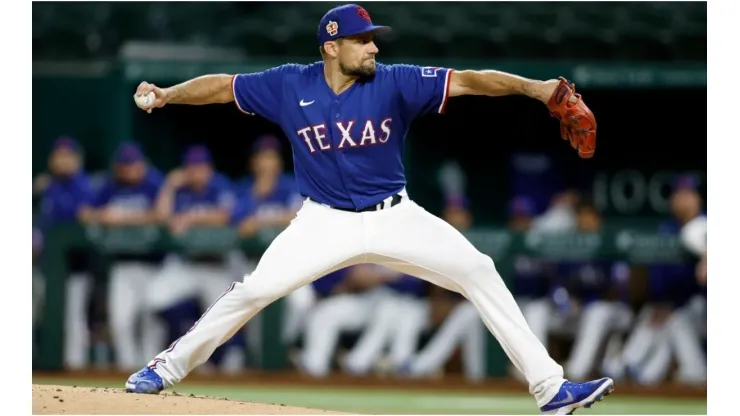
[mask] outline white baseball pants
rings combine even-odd
[[[546,349],[529,328],[513,297],[498,273],[491,258],[481,253],[452,226],[428,212],[411,200],[405,198],[397,206],[377,211],[358,213],[336,210],[307,199],[293,221],[270,245],[252,274],[244,276],[243,282],[234,282],[185,335],[151,361],[149,365],[160,375],[168,386],[180,381],[197,366],[205,362],[216,348],[228,339],[263,308],[274,301],[334,270],[359,263],[375,263],[428,281],[441,287],[461,293],[475,306],[486,326],[498,340],[512,362],[525,376],[539,406],[546,404],[557,392],[563,381],[563,368],[550,357]]]

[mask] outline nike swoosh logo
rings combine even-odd
[[[566,398],[562,400],[556,402],[552,402],[549,404],[554,405],[564,405],[572,403],[574,401],[574,397],[570,391],[566,391]]]
[[[304,102],[301,98],[300,104],[299,102],[300,106],[306,106],[310,105],[315,102],[315,100],[308,102]]]

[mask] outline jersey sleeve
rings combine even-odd
[[[449,82],[452,69],[436,67],[425,67],[410,65],[393,65],[393,75],[397,88],[400,92],[405,114],[412,118],[432,112],[443,114],[445,109],[449,93]]]
[[[283,90],[283,84],[285,76],[295,70],[296,65],[291,64],[287,64],[260,72],[236,74],[232,79],[232,87],[233,93],[237,107],[243,112],[250,115],[258,114],[273,122],[278,122],[281,109]]]

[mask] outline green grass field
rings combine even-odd
[[[284,387],[252,387],[228,385],[220,386],[190,384],[186,382],[173,389],[179,393],[189,393],[219,397],[225,397],[237,400],[298,406],[355,413],[388,414],[533,414],[539,413],[531,396],[524,394],[513,394],[451,393],[447,394],[436,392],[385,390],[337,389],[318,387],[292,388]],[[636,397],[622,397],[616,392],[591,409],[579,411],[579,415],[600,414],[707,414],[707,400],[671,398],[667,399],[655,399]],[[51,384],[121,388],[121,383],[115,383],[98,381],[45,378],[41,379],[34,378],[34,384]]]

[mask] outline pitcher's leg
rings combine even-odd
[[[157,373],[166,387],[178,382],[196,367],[206,361],[217,347],[232,336],[250,319],[266,306],[277,299],[333,270],[353,264],[364,250],[361,218],[351,213],[334,211],[313,203],[305,203],[303,207],[291,225],[276,238],[265,252],[253,273],[244,277],[243,282],[233,282],[219,299],[215,301],[188,332],[150,362],[148,367]],[[135,390],[138,380],[146,376],[146,374],[132,376],[127,383],[127,389]]]
[[[388,210],[369,213],[366,217],[366,225],[371,236],[368,240],[368,251],[389,259],[390,263],[409,265],[408,274],[414,275],[462,294],[474,304],[486,326],[497,339],[512,362],[526,376],[531,392],[536,398],[540,406],[547,404],[558,392],[563,382],[563,368],[552,359],[538,338],[530,329],[517,304],[495,267],[491,258],[481,253],[459,232],[442,220],[430,214],[410,200]]]
[[[521,309],[526,320],[532,331],[543,344],[547,346],[548,336],[550,326],[551,318],[554,312],[554,308],[552,302],[546,298],[540,298],[531,300],[522,305]]]

